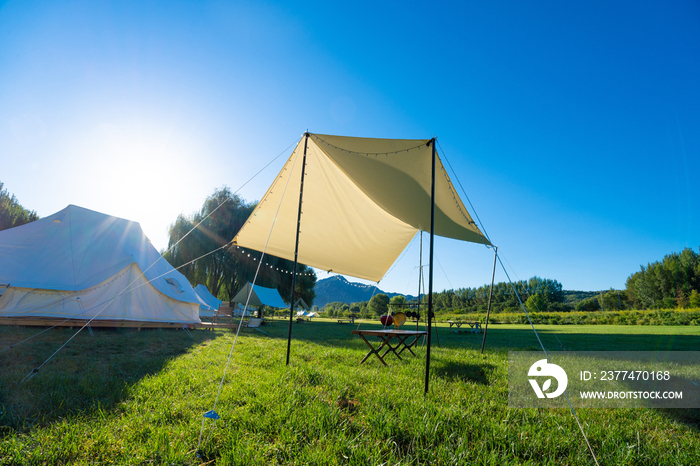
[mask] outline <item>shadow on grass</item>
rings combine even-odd
[[[672,401],[656,400],[648,400],[643,403],[648,408],[656,409],[668,418],[688,426],[696,431],[700,432],[700,409],[696,408],[700,405],[700,395],[699,384],[697,380],[692,380],[685,377],[673,376],[671,383],[661,383],[650,380],[648,381],[625,381],[624,383],[629,390],[636,391],[656,392],[663,391],[670,391],[682,393],[682,399]],[[680,407],[670,408],[661,406],[669,406],[669,404]]]
[[[591,332],[583,329],[579,332],[571,331],[575,329],[571,325],[561,329],[567,332],[558,332],[556,327],[537,330],[542,343],[548,351],[695,351],[700,345],[700,335],[681,335],[670,333],[660,333],[649,327],[645,333],[644,327],[630,326],[616,326],[614,332],[609,331],[610,327],[600,325],[600,333]],[[505,326],[498,326],[495,328],[489,327],[486,342],[486,350],[525,351],[538,351],[542,349],[532,329],[509,328]],[[478,349],[482,343],[479,338]],[[631,333],[624,333],[628,328]]]
[[[484,385],[489,385],[487,373],[495,369],[495,365],[487,364],[478,365],[451,361],[445,362],[438,361],[433,366],[433,374],[438,377],[451,381],[474,382]]]
[[[693,429],[697,432],[700,432],[700,409],[694,408],[671,409],[669,408],[662,408],[658,410],[669,418],[677,422],[685,424]]]
[[[5,349],[39,333],[42,329],[34,327],[0,327],[0,437],[14,431],[25,432],[36,426],[46,425],[69,416],[113,409],[128,397],[133,386],[143,378],[161,371],[170,360],[185,353],[192,347],[218,337],[219,332],[196,331],[189,334],[181,330],[165,329],[144,329],[139,332],[134,329],[93,329],[92,336],[86,329],[78,334],[52,357],[55,352],[78,331],[62,328],[52,329],[11,349]],[[48,359],[52,358],[32,376],[27,378]]]
[[[576,332],[575,326],[551,326],[545,329],[538,328],[539,337],[547,350],[552,351],[693,351],[700,347],[700,335],[673,334],[673,327],[658,328],[631,326],[608,326],[600,325],[600,333],[590,331],[591,326]],[[295,340],[331,346],[344,345],[354,348],[359,348],[364,346],[359,338],[350,333],[356,329],[382,329],[381,325],[364,321],[351,325],[325,321],[313,321],[293,324],[292,333],[292,345]],[[537,351],[541,349],[537,338],[531,329],[492,324],[489,327],[486,340],[486,351]],[[451,332],[445,327],[439,327],[439,339],[433,334],[432,343],[433,347],[480,349],[483,335],[464,332],[457,333]],[[270,325],[266,325],[264,330],[276,338],[287,338],[288,322],[277,319]],[[415,331],[415,324],[406,325],[402,328]]]

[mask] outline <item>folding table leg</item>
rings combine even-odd
[[[378,349],[375,350],[372,344],[366,339],[364,335],[360,335],[370,349],[370,350],[361,361],[360,364],[362,364],[372,355],[370,354],[375,354],[384,365],[387,366],[387,364],[379,353],[380,350],[386,345],[386,341],[383,342]]]

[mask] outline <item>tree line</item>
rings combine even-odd
[[[530,313],[587,312],[672,309],[700,309],[700,255],[687,247],[682,252],[668,254],[661,260],[640,267],[640,271],[630,275],[623,290],[610,290],[590,292],[580,291],[566,291],[557,280],[536,277],[511,283],[505,282],[494,284],[491,308],[492,314],[518,314],[522,312],[521,302]],[[490,289],[488,284],[474,288],[462,288],[433,293],[433,306],[436,313],[446,315],[475,314],[486,314]],[[390,300],[386,295],[380,294],[373,297],[371,301],[351,304],[339,303],[329,303],[325,308],[331,315],[346,315],[354,313],[364,317],[374,317],[386,313]],[[391,299],[391,304],[398,305],[398,296]],[[427,296],[423,296],[421,303],[427,305]]]
[[[682,252],[669,254],[660,261],[641,266],[640,271],[633,274],[627,279],[626,288],[628,299],[631,306],[642,309],[700,308],[700,256],[690,248],[685,248]]]

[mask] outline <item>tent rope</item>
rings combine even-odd
[[[511,280],[509,275],[501,259],[501,255],[498,255],[498,260],[517,298],[520,305],[523,310],[540,345],[546,357],[549,361],[549,356],[547,352],[521,299]],[[478,222],[486,238],[491,242],[491,240],[478,215],[465,190],[455,172],[442,148],[438,142],[440,150],[453,173]],[[565,395],[571,411],[578,425],[591,454],[596,465],[599,465],[597,458],[592,448],[579,419],[569,399],[568,395],[565,390]],[[559,345],[563,348],[560,341]]]
[[[559,338],[557,334],[552,325],[547,322],[547,327],[551,330],[551,334],[555,337],[561,349],[565,351],[567,350]],[[531,287],[525,281],[520,279],[510,263],[509,263],[504,256],[503,259],[516,277],[519,281],[524,282],[527,289],[530,294]],[[537,312],[542,312],[536,304],[535,305]]]
[[[550,361],[550,358],[528,313],[508,273],[499,256],[497,256],[503,270],[517,298],[520,305],[523,310],[540,345],[548,361]],[[563,391],[569,405],[571,411],[578,425],[595,463],[599,466],[594,450],[592,448],[577,414],[570,400],[566,391]]]
[[[438,140],[438,146],[440,149],[440,151],[452,172],[471,208],[471,210],[474,214],[484,235],[491,244],[492,242],[490,238],[471,201],[460,181],[455,171],[451,165],[448,159]]]
[[[301,138],[300,137],[281,152],[236,190],[233,194],[237,194],[242,189],[265,170],[290,148],[298,143]],[[8,346],[0,350],[0,353],[14,348],[19,345],[36,337],[74,318],[76,316],[68,318],[21,341]],[[210,216],[230,199],[226,199],[203,219],[189,231],[172,246],[166,252],[170,251],[175,247],[205,221]],[[227,244],[195,259],[174,269],[177,270],[219,250],[231,243]],[[72,297],[72,295],[59,298],[59,299],[46,305],[52,306]],[[145,272],[155,265],[159,261],[164,258],[161,254],[160,257],[150,265],[147,269],[142,272],[141,276],[145,275]],[[116,297],[109,301],[110,302],[122,295],[125,292],[134,290],[128,288],[119,293]],[[167,273],[156,277],[139,286],[143,286],[167,274]],[[108,301],[103,301],[85,311],[86,312],[103,304]],[[79,333],[82,328],[75,333]],[[93,319],[99,315],[98,313]],[[77,294],[78,291],[73,292]],[[68,341],[73,338],[72,336]],[[65,346],[65,344],[60,347]]]
[[[108,308],[110,304],[120,296],[123,292],[116,296],[107,304],[94,316],[89,320],[79,329],[50,356],[40,365],[32,370],[27,376],[20,381],[20,384],[34,377],[45,364],[47,363],[63,348],[74,338],[86,327],[106,309]]]
[[[281,206],[285,194],[291,177],[289,177],[286,183],[276,212],[271,225],[270,230],[253,278],[253,281],[247,296],[243,311],[240,318],[238,327],[232,344],[218,389],[214,404],[212,409],[204,414],[200,431],[197,447],[195,450],[198,456],[201,454],[200,449],[202,442],[202,438],[205,422],[207,418],[213,419],[213,423],[205,440],[204,444],[208,443],[215,426],[216,422],[220,417],[215,410],[218,403],[227,372],[231,362],[235,346],[242,327],[243,319],[247,310],[262,263],[265,256],[266,250],[270,240]],[[298,153],[294,159],[291,169],[293,170],[298,158]]]
[[[174,248],[196,229],[200,227],[204,221],[205,221],[227,202],[232,198],[226,198],[215,208],[209,213],[198,223],[168,249],[166,253],[170,251]],[[285,149],[277,155],[277,156],[254,175],[233,193],[235,195],[244,187],[249,183],[283,154],[291,147],[298,143],[301,138],[300,138],[291,144]],[[160,254],[160,257],[150,265],[147,269],[143,271],[142,275],[161,260],[164,260],[164,256]]]

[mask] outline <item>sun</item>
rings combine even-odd
[[[217,185],[209,181],[212,167],[206,163],[206,156],[186,133],[180,132],[175,127],[142,122],[136,123],[130,122],[110,123],[96,124],[76,149],[77,154],[70,169],[72,198],[70,202],[108,214],[139,222],[157,250],[167,248],[167,227],[174,222],[180,213],[189,214],[199,208],[203,199]]]

